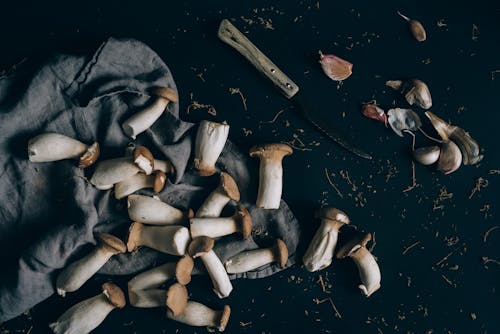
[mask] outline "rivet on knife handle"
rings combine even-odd
[[[270,79],[289,100],[292,97],[299,91],[299,87],[285,74],[267,57],[227,19],[223,19],[220,24],[218,32],[218,37],[223,41],[233,47],[255,66],[259,71]]]

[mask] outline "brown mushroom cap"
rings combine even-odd
[[[277,259],[276,261],[280,268],[284,268],[288,260],[288,249],[286,245],[283,240],[279,239],[277,239],[274,249],[275,255]]]
[[[188,248],[188,253],[191,257],[196,258],[208,252],[213,249],[214,243],[214,239],[211,238],[206,236],[200,236],[195,238],[191,241],[191,242]]]
[[[235,181],[228,173],[222,172],[221,171],[220,178],[220,183],[219,187],[225,192],[228,197],[235,201],[239,201],[240,199],[240,193],[237,185]]]
[[[177,262],[175,271],[175,275],[178,282],[183,285],[187,285],[191,280],[191,274],[194,267],[194,261],[192,257],[186,254]]]
[[[341,225],[350,223],[349,217],[342,211],[336,208],[326,207],[320,209],[316,211],[315,216],[316,218],[321,219],[326,219],[339,222],[341,223]]]
[[[125,253],[127,251],[127,247],[126,246],[122,240],[110,234],[104,233],[100,233],[95,236],[104,247],[115,254],[121,253]]]
[[[109,282],[102,284],[102,292],[107,298],[110,303],[117,307],[121,309],[122,308],[126,305],[126,301],[125,296],[121,288],[114,284],[110,282]]]
[[[134,148],[133,155],[134,163],[140,168],[147,174],[149,175],[154,169],[154,158],[150,150],[144,146],[137,146]],[[147,166],[147,169],[144,167]]]
[[[243,237],[243,239],[245,239],[249,237],[252,231],[253,223],[251,216],[248,210],[244,207],[240,205],[239,205],[237,210],[235,214],[233,216]]]
[[[172,102],[176,103],[179,101],[178,94],[175,90],[169,87],[158,87],[153,90],[153,94],[164,98]]]
[[[165,185],[167,177],[165,173],[162,171],[157,170],[155,173],[154,180],[154,184],[153,189],[155,193],[158,193],[162,191]]]
[[[94,142],[92,145],[88,146],[87,150],[86,151],[80,158],[78,167],[81,168],[85,168],[90,166],[96,162],[99,157],[100,153],[100,148],[98,143]]]
[[[276,159],[281,159],[285,156],[289,155],[293,153],[293,149],[289,145],[280,143],[275,143],[271,144],[257,145],[250,149],[249,154],[252,157],[256,157],[263,158],[261,157]]]
[[[127,249],[130,253],[131,252],[137,249],[140,245],[138,244],[138,240],[142,231],[143,227],[143,224],[138,222],[133,222],[129,228],[129,232],[127,244]]]
[[[352,252],[361,247],[365,247],[367,243],[371,240],[372,236],[371,233],[357,232],[338,249],[336,256],[339,260],[348,256],[349,256]]]
[[[231,309],[229,305],[225,305],[222,311],[222,313],[219,322],[218,328],[217,328],[219,332],[223,332],[225,329],[229,320],[231,312]]]
[[[187,304],[188,294],[187,290],[185,286],[179,283],[175,283],[169,287],[169,288],[166,292],[166,304],[167,308],[171,311],[174,316],[181,314],[184,310]]]

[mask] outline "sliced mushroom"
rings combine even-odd
[[[316,218],[321,219],[321,224],[314,236],[303,258],[304,265],[309,272],[314,272],[325,268],[331,264],[338,238],[339,229],[344,225],[350,223],[348,216],[340,210],[335,208],[323,208],[316,212]]]
[[[288,249],[285,243],[281,239],[277,239],[275,244],[271,247],[247,251],[242,252],[232,257],[225,262],[225,266],[227,273],[232,274],[247,272],[272,263],[276,262],[280,268],[284,268],[288,260]]]
[[[134,149],[133,154],[134,162],[146,175],[150,175],[153,172],[154,168],[154,158],[152,154],[149,149],[148,149],[144,146],[136,146]]]
[[[114,189],[116,199],[121,199],[141,189],[148,188],[153,188],[154,193],[158,193],[162,191],[164,187],[167,180],[167,176],[164,172],[157,170],[153,174],[149,175],[142,173],[137,173],[130,177],[115,184]]]
[[[139,308],[150,308],[167,306],[170,311],[175,315],[177,315],[183,311],[186,305],[188,297],[188,293],[186,287],[179,283],[175,283],[166,290],[157,288],[144,290],[129,290],[129,297],[130,305]]]
[[[193,301],[188,301],[184,310],[180,315],[175,315],[169,310],[166,315],[171,319],[191,326],[204,327],[208,327],[209,330],[216,329],[220,332],[224,331],[228,323],[231,311],[229,305],[224,306],[223,310],[217,311],[210,308],[200,303]]]
[[[194,258],[200,257],[212,281],[214,291],[219,298],[223,298],[228,297],[233,288],[225,269],[217,255],[213,251],[214,241],[212,238],[201,236],[202,237],[193,238],[188,250],[189,254]]]
[[[98,158],[100,153],[99,145],[96,141],[91,145],[87,145],[79,141],[64,135],[53,133],[43,133],[29,140],[28,145],[28,154],[30,162],[49,162],[67,159],[79,159],[79,167],[84,168],[94,164]]]
[[[201,176],[206,176],[213,175],[216,171],[215,164],[225,145],[228,135],[230,126],[225,123],[218,123],[204,120],[200,122],[197,132],[195,143],[195,149],[194,166]]]
[[[283,157],[292,154],[293,150],[291,147],[285,144],[266,144],[252,147],[249,153],[251,157],[260,157],[259,180],[259,186],[257,199],[256,203],[257,207],[267,209],[279,209],[282,191],[283,176],[282,161]]]
[[[240,205],[233,216],[229,217],[223,217],[191,218],[190,221],[190,231],[193,238],[200,236],[207,236],[212,238],[216,238],[235,233],[241,233],[244,239],[248,238],[252,230],[253,221],[247,209]]]
[[[400,92],[405,98],[410,105],[416,104],[418,106],[424,109],[430,109],[432,106],[432,98],[428,86],[422,81],[418,79],[413,79],[409,80],[390,80],[386,82],[386,85]]]
[[[166,203],[161,201],[161,200],[146,196],[140,195],[129,195],[127,201],[128,213],[131,220],[153,225],[170,225],[181,224],[193,216],[192,209],[185,212],[175,208]]]
[[[380,288],[381,273],[378,265],[374,257],[366,247],[366,244],[370,241],[372,237],[370,233],[364,233],[358,232],[341,247],[338,250],[336,257],[340,259],[347,257],[352,258],[358,269],[361,281],[361,283],[358,287],[366,297],[368,297]]]
[[[219,217],[223,209],[230,200],[239,201],[240,199],[240,195],[237,184],[231,176],[225,172],[221,172],[220,177],[220,183],[218,187],[209,195],[201,206],[196,213],[196,217]]]
[[[122,128],[125,134],[133,139],[135,139],[141,133],[148,129],[163,113],[169,102],[178,103],[178,94],[172,88],[164,87],[160,87],[153,90],[155,98],[152,104],[134,114],[122,124]]]
[[[73,292],[77,290],[103,266],[109,259],[113,255],[126,252],[126,245],[118,238],[109,234],[102,233],[97,235],[98,245],[88,254],[82,258],[72,263],[61,271],[58,276],[56,282],[56,290],[58,294],[64,297],[67,292]]]
[[[100,325],[111,311],[117,308],[123,308],[126,304],[125,296],[119,287],[112,283],[104,283],[102,286],[102,292],[98,295],[83,301],[73,306],[65,312],[54,322],[48,325],[55,334],[82,333],[89,333]]]
[[[175,255],[184,255],[191,239],[188,228],[180,226],[164,225],[166,226],[149,226],[135,221],[130,228],[127,244],[127,248],[129,252],[135,251],[140,246],[146,246],[164,253]]]

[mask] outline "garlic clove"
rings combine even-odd
[[[319,61],[324,72],[329,78],[335,81],[341,81],[346,79],[352,74],[352,70],[353,64],[345,60],[334,55],[329,54],[325,55],[320,50],[319,53],[320,57]]]
[[[441,152],[438,161],[437,169],[445,174],[449,174],[453,172],[459,168],[461,164],[462,160],[462,155],[460,150],[458,146],[454,142],[450,140],[443,143],[441,147]]]
[[[439,159],[441,149],[437,146],[430,146],[428,147],[424,147],[418,148],[413,151],[413,156],[414,160],[423,165],[430,165],[434,163]]]
[[[377,106],[378,105],[374,102],[370,102],[368,103],[364,103],[362,106],[362,112],[364,116],[384,123],[387,127],[387,116],[384,111],[384,110]]]
[[[419,116],[413,110],[409,109],[393,108],[395,109],[391,109],[387,112],[388,118],[388,123],[395,133],[401,137],[403,137],[402,130],[417,130],[422,124]]]
[[[398,11],[398,15],[402,17],[408,23],[409,27],[410,30],[417,41],[422,42],[426,40],[426,32],[423,26],[419,21],[411,19]]]
[[[414,104],[424,109],[428,109],[432,107],[432,98],[428,86],[422,81],[418,79],[412,79],[410,80],[392,80],[386,81],[386,85],[400,92],[405,98],[410,105]]]

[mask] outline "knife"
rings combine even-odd
[[[333,128],[329,122],[322,120],[319,113],[313,113],[307,103],[307,99],[299,93],[299,87],[266,56],[245,36],[227,19],[223,19],[220,24],[218,32],[218,37],[223,41],[235,49],[241,54],[255,67],[264,75],[273,82],[276,87],[290,100],[299,108],[296,108],[305,119],[315,127],[318,131],[332,140],[340,146],[362,158],[368,159],[372,159],[371,155],[356,147],[349,142],[338,130]]]

